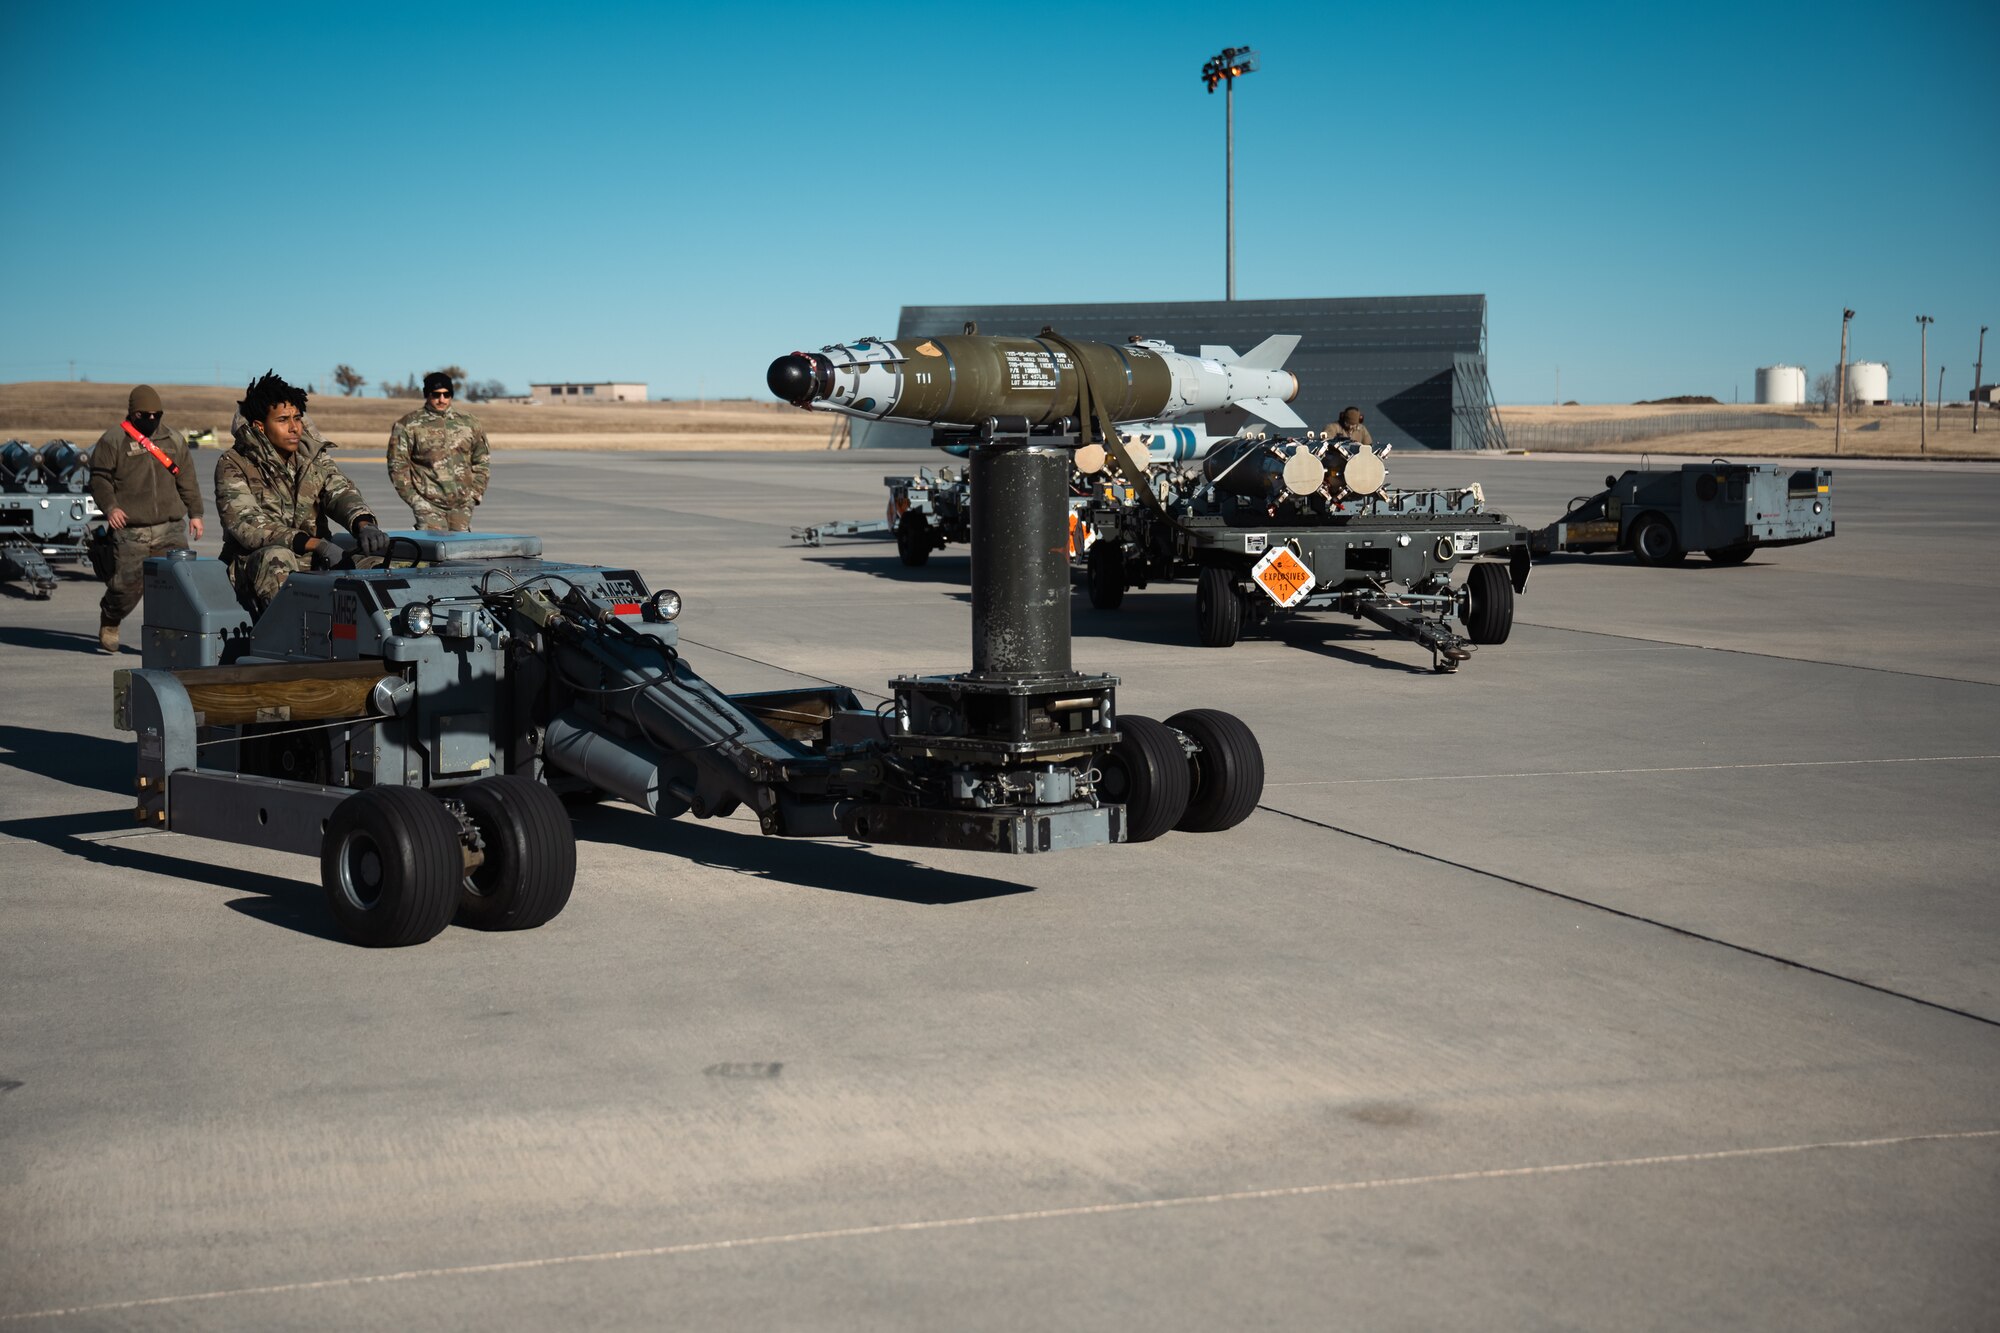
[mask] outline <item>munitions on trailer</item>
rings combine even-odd
[[[38,449],[16,439],[0,444],[0,580],[26,583],[34,596],[47,598],[59,583],[50,561],[79,561],[85,557],[89,524],[103,520],[103,514],[88,493],[89,454],[67,440],[51,440]]]
[[[799,407],[869,418],[968,429],[991,418],[1021,418],[1032,428],[1055,428],[1059,422],[1153,422],[1203,414],[1212,433],[1231,434],[1253,417],[1283,428],[1303,429],[1305,424],[1287,404],[1298,395],[1297,377],[1281,368],[1300,340],[1297,335],[1274,335],[1240,357],[1228,347],[1204,346],[1197,357],[1178,353],[1169,343],[1135,338],[1121,345],[1073,341],[1045,329],[1040,337],[942,336],[907,343],[868,339],[780,357],[768,368],[767,383],[774,395]]]
[[[1386,487],[1386,451],[1310,434],[1299,437],[1241,437],[1211,451],[1196,467],[1154,469],[1138,487],[1111,478],[1076,509],[1085,582],[1094,607],[1115,610],[1128,588],[1189,576],[1196,578],[1195,623],[1201,644],[1226,648],[1249,628],[1289,613],[1318,608],[1347,612],[1415,641],[1432,653],[1434,669],[1451,672],[1479,645],[1504,643],[1512,628],[1514,595],[1525,588],[1530,566],[1528,534],[1505,515],[1487,512],[1480,487],[1397,490]],[[1466,627],[1462,636],[1449,625],[1454,616]]]

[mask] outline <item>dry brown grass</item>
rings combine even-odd
[[[835,420],[828,415],[801,411],[778,403],[735,400],[704,403],[672,402],[563,407],[500,403],[464,405],[478,416],[495,448],[807,450],[825,447]],[[62,382],[0,383],[0,438],[68,438],[87,444],[123,417],[129,385]],[[351,447],[385,444],[393,421],[419,405],[415,400],[313,395],[309,405],[313,421],[324,434]],[[213,428],[225,438],[239,389],[157,384],[166,410],[165,424],[184,430]]]
[[[1777,427],[1767,430],[1735,430],[1674,435],[1624,443],[1605,442],[1591,446],[1588,452],[1728,455],[1732,457],[1821,457],[1835,454],[1835,414],[1808,409],[1756,405],[1676,406],[1581,404],[1574,406],[1507,406],[1499,409],[1503,425],[1583,424],[1631,421],[1682,413],[1750,413],[1801,418],[1811,423],[1811,429]],[[1840,434],[1840,455],[1859,457],[2000,458],[2000,412],[1981,408],[1978,434],[1973,434],[1970,404],[1945,405],[1940,427],[1936,405],[1925,410],[1928,431],[1920,432],[1917,407],[1866,407],[1847,413]]]

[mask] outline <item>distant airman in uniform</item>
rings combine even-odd
[[[387,453],[388,474],[398,494],[411,509],[417,529],[467,531],[472,528],[472,509],[481,502],[490,477],[488,440],[477,419],[453,406],[454,391],[450,376],[434,371],[424,378],[424,406],[401,417],[391,429]]]
[[[147,384],[131,389],[125,420],[100,436],[91,455],[90,494],[105,515],[115,543],[116,562],[100,604],[99,648],[107,654],[119,651],[120,624],[141,601],[145,559],[188,547],[187,533],[198,539],[203,535],[203,502],[186,444],[177,431],[160,428],[164,409],[158,392]]]
[[[1341,412],[1337,423],[1328,427],[1325,433],[1336,439],[1347,439],[1372,448],[1372,436],[1364,424],[1365,417],[1358,407],[1348,406]]]
[[[235,443],[217,462],[215,480],[216,501],[225,536],[223,553],[240,601],[255,614],[260,613],[290,575],[317,562],[331,564],[330,520],[350,529],[362,556],[378,557],[388,549],[386,536],[359,491],[326,454],[326,442],[308,430],[304,417],[308,394],[269,372],[248,386],[234,430]]]

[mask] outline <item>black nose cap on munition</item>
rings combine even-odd
[[[831,392],[831,364],[823,358],[803,352],[795,352],[774,360],[767,373],[767,385],[775,396],[796,406],[805,406]]]

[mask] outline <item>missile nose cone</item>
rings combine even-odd
[[[809,353],[795,352],[772,361],[767,373],[767,385],[776,397],[793,405],[803,407],[831,392],[831,365],[825,358]]]

